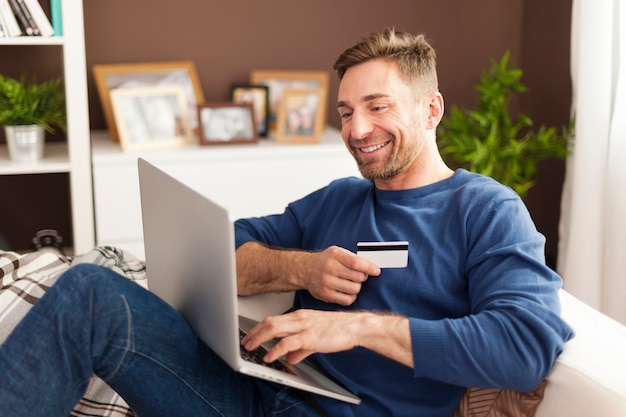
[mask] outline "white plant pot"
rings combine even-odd
[[[4,126],[9,153],[10,158],[15,161],[24,162],[34,162],[43,158],[44,152],[45,131],[42,125],[12,125],[10,126]]]

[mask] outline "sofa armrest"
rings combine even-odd
[[[580,417],[605,417],[626,416],[626,327],[587,305],[565,291],[561,290],[562,317],[575,329],[576,336],[566,344],[563,352],[557,360],[554,367],[549,375],[544,398],[536,412],[535,417],[553,417],[557,416]]]

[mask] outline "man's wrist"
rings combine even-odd
[[[408,318],[394,313],[360,312],[356,321],[358,324],[354,331],[358,338],[357,345],[373,351],[411,367],[413,366],[413,360],[410,335],[409,322]]]

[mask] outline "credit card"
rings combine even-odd
[[[357,242],[357,255],[366,259],[376,264],[381,268],[403,268],[407,266],[408,262],[408,241],[391,241],[387,242]]]

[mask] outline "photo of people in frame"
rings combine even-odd
[[[321,105],[324,98],[323,90],[317,89],[285,89],[279,111],[276,137],[277,141],[310,143],[319,141],[321,135],[322,125]]]
[[[205,101],[202,89],[194,63],[190,61],[163,61],[161,62],[148,62],[109,64],[97,64],[93,66],[93,74],[108,130],[112,140],[116,143],[120,141],[120,133],[113,114],[111,98],[111,92],[117,89],[141,88],[177,85],[183,88],[186,101],[188,124],[193,133],[197,133],[198,122],[196,108],[197,104]]]
[[[209,144],[228,143],[249,143],[256,142],[258,136],[255,124],[253,112],[253,108],[251,103],[240,104],[230,103],[216,103],[210,104],[206,103],[199,106],[200,134],[200,144],[205,145]]]
[[[250,103],[254,110],[257,127],[257,131],[260,137],[267,137],[268,129],[268,117],[269,95],[269,90],[267,86],[261,85],[233,85],[231,92],[231,99],[234,103],[239,104]]]
[[[181,86],[164,86],[162,87],[147,87],[125,88],[116,89],[111,92],[114,114],[120,133],[120,141],[124,150],[130,150],[158,148],[182,144],[191,141],[191,133],[189,128],[184,91]]]
[[[283,133],[287,136],[310,136],[314,134],[314,124],[316,115],[315,113],[319,97],[317,94],[311,93],[306,94],[286,96],[286,121]]]
[[[285,90],[290,89],[321,89],[326,97],[328,93],[329,77],[330,75],[328,71],[276,70],[252,70],[250,77],[250,83],[255,85],[259,84],[268,86],[269,90],[268,119],[268,127],[270,131],[275,131],[279,117],[278,113],[283,96]],[[325,109],[319,113],[323,117],[322,125],[326,125],[325,113]]]

